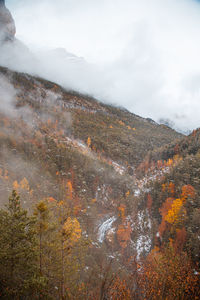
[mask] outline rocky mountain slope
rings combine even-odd
[[[133,279],[133,267],[137,267],[134,279],[142,291],[143,285],[136,280],[145,270],[144,256],[152,257],[162,262],[162,255],[166,255],[169,242],[175,254],[191,255],[192,262],[196,264],[192,272],[198,275],[199,265],[199,217],[200,205],[199,201],[200,169],[200,130],[195,130],[190,136],[186,137],[164,125],[159,125],[152,120],[143,118],[131,113],[124,109],[103,103],[98,100],[71,90],[67,90],[55,83],[26,73],[20,73],[4,67],[0,67],[0,206],[3,206],[14,189],[20,196],[23,207],[28,210],[29,214],[44,213],[48,207],[50,217],[43,220],[48,229],[45,245],[50,253],[53,247],[54,258],[45,255],[48,278],[55,287],[51,292],[55,299],[60,299],[55,289],[64,295],[62,288],[68,284],[72,272],[79,290],[69,287],[71,300],[73,291],[82,292],[80,284],[87,282],[94,292],[92,300],[96,292],[94,287],[103,281],[99,289],[105,292],[112,261],[112,272],[119,273],[126,279],[130,273]],[[89,246],[86,256],[84,246],[75,247],[75,254],[71,255],[71,245],[66,248],[66,261],[70,266],[69,277],[62,278],[60,268],[54,270],[54,262],[60,254],[58,229],[54,229],[56,221],[60,222],[62,237],[64,226],[72,226],[75,230],[73,237],[76,242],[80,239],[80,231]],[[1,0],[0,12],[4,11],[3,18],[0,13],[1,30],[4,34],[2,47],[9,44],[11,48],[15,45],[15,27],[12,19]],[[131,299],[131,292],[138,297],[133,299],[143,299],[137,288],[127,289],[123,284],[116,281],[117,287],[126,292],[122,298],[112,295],[104,299]],[[85,257],[84,268],[77,261],[84,252]],[[144,274],[148,277],[150,273],[156,278],[153,268]],[[153,292],[157,298],[159,288]],[[186,290],[184,295],[193,293]],[[77,277],[81,273],[81,282]],[[88,290],[84,299],[88,299]],[[149,290],[145,286],[145,294]],[[63,266],[62,259],[58,262]],[[49,274],[54,274],[53,280]],[[166,277],[163,280],[165,288]],[[52,241],[55,236],[58,240]],[[138,263],[144,264],[142,268]]]
[[[23,192],[25,206],[31,208],[40,199],[53,197],[58,201],[67,198],[79,215],[86,229],[94,239],[103,242],[107,232],[111,227],[111,221],[116,223],[123,205],[132,207],[136,205],[134,196],[137,189],[137,184],[135,178],[135,169],[150,150],[181,137],[178,133],[168,127],[157,124],[151,120],[144,119],[119,108],[103,104],[92,98],[68,91],[51,82],[24,74],[14,72],[4,68],[0,68],[1,106],[1,145],[0,165],[1,169],[1,203],[4,203],[16,182],[21,183],[26,179],[28,184]],[[104,227],[99,227],[105,222]]]
[[[13,189],[17,190],[24,206],[31,214],[40,200],[50,204],[67,206],[72,217],[77,219],[85,236],[92,242],[86,261],[87,274],[100,271],[104,260],[106,265],[112,259],[112,269],[128,272],[133,256],[139,261],[154,249],[162,247],[171,239],[176,246],[191,253],[194,261],[199,262],[199,224],[198,220],[199,210],[199,130],[194,131],[190,136],[184,137],[170,128],[132,114],[123,109],[104,104],[90,97],[66,90],[52,82],[25,74],[12,71],[0,66],[0,204],[5,204]]]

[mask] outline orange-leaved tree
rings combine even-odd
[[[164,299],[174,300],[175,299],[196,299],[196,300],[200,298],[200,280],[198,270],[195,270],[195,267],[190,259],[187,254],[183,252],[177,253],[174,248],[174,247],[171,241],[165,248],[161,250],[155,249],[151,252],[143,266],[140,270],[139,275],[139,286],[145,299],[159,300]]]

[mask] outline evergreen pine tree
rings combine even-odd
[[[41,277],[39,273],[38,260],[37,245],[35,236],[37,235],[34,230],[35,226],[35,219],[28,216],[26,211],[21,208],[20,202],[20,198],[14,189],[8,203],[7,210],[0,210],[0,282],[1,286],[0,291],[0,299],[45,299],[47,298],[42,296],[45,285],[45,281],[44,277]]]

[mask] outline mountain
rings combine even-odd
[[[91,97],[67,90],[52,82],[23,73],[15,72],[0,66],[0,92],[1,96],[0,111],[0,200],[1,206],[6,203],[13,189],[17,190],[21,197],[23,206],[31,213],[39,201],[45,201],[50,205],[54,203],[70,206],[71,215],[79,221],[85,237],[93,241],[86,262],[87,273],[98,272],[102,267],[101,260],[105,264],[114,259],[112,266],[113,270],[129,270],[127,263],[133,256],[139,261],[155,247],[161,247],[170,238],[192,253],[193,260],[198,261],[199,248],[198,237],[199,224],[198,220],[199,208],[199,170],[200,166],[199,153],[199,130],[194,131],[190,136],[185,137],[164,125],[159,125],[150,119],[145,119],[133,114],[122,108],[107,105]],[[178,199],[182,199],[180,203],[181,219],[177,210],[177,223],[166,222],[165,217]],[[179,230],[182,235],[186,234],[187,238],[180,242],[176,235]]]
[[[200,129],[195,130],[190,136],[185,136],[165,125],[160,125],[149,118],[145,119],[130,112],[123,108],[106,104],[88,95],[64,88],[56,83],[25,73],[15,71],[5,67],[0,67],[0,204],[2,209],[9,199],[9,211],[13,210],[13,202],[18,214],[11,214],[11,222],[7,211],[0,210],[0,238],[7,246],[6,250],[0,246],[0,264],[5,276],[0,275],[0,294],[3,299],[14,299],[19,291],[14,290],[16,283],[10,281],[10,269],[13,277],[14,267],[18,270],[15,277],[25,289],[17,298],[67,299],[199,299],[199,249],[200,175]],[[30,230],[32,237],[36,231],[37,247],[34,243],[34,256],[38,258],[39,274],[26,283],[21,280],[24,270],[16,254],[16,267],[12,263],[18,245],[23,249],[21,225],[21,216],[28,214],[20,212],[19,197],[23,208],[35,218],[24,227],[25,237]],[[1,0],[0,13],[0,31],[4,33],[1,49],[10,48],[8,60],[16,60],[14,49],[21,43],[15,39],[14,21],[5,7],[4,1]],[[59,63],[70,60],[72,65],[79,62],[82,67],[86,62],[62,49],[49,52],[47,61],[58,57]],[[20,241],[13,243],[13,227],[20,235]],[[27,48],[27,61],[36,62]],[[40,293],[33,296],[30,291],[35,291],[39,283]],[[29,242],[26,238],[27,251],[31,252]],[[5,61],[4,50],[0,60]],[[33,232],[30,224],[36,223]],[[8,262],[11,256],[11,268]],[[29,265],[24,259],[24,265]]]

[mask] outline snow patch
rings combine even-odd
[[[149,251],[150,253],[151,247],[151,238],[146,235],[140,235],[140,236],[137,240],[136,246],[137,252],[137,259],[139,259],[141,254],[144,252],[148,253]]]
[[[139,190],[141,189],[138,189],[134,191],[134,196],[137,196],[135,197],[140,196],[141,191]]]
[[[116,217],[114,216],[110,218],[105,221],[99,226],[98,233],[98,240],[101,244],[103,242],[105,238],[106,232],[112,228],[113,221],[114,223],[116,219]]]
[[[115,171],[119,173],[121,175],[123,175],[124,174],[126,170],[125,167],[124,167],[113,161],[112,162],[112,166],[114,167]]]
[[[150,216],[147,209],[144,210],[140,211],[137,216],[137,220],[134,225],[133,230],[135,226],[136,228],[136,239],[133,243],[135,250],[136,248],[137,256],[137,260],[139,260],[141,255],[145,253],[149,253],[151,249],[152,243],[152,224]]]

